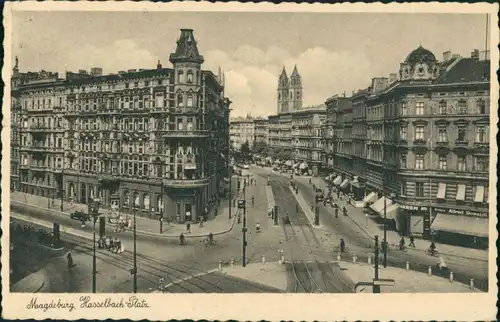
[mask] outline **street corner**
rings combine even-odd
[[[393,281],[394,285],[385,285],[382,282],[381,293],[470,293],[480,292],[480,291],[467,285],[442,277],[434,275],[430,275],[420,272],[399,268],[391,267],[379,268],[379,281]],[[341,270],[357,285],[356,292],[361,293],[373,293],[373,288],[369,285],[362,285],[365,283],[369,283],[373,282],[374,276],[374,266],[370,264],[359,262],[355,263],[342,261],[338,263]]]
[[[285,265],[275,262],[262,262],[258,263],[249,263],[244,267],[240,265],[232,265],[223,268],[219,272],[223,273],[227,275],[275,288],[284,292],[287,288],[287,283],[288,273]]]
[[[10,292],[15,293],[42,293],[48,289],[48,278],[45,273],[43,269],[40,270],[29,275],[14,284],[10,288]]]

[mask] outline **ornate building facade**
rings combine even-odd
[[[254,121],[254,134],[255,132],[254,138],[254,142],[263,142],[267,144],[269,144],[269,120],[264,118],[256,118]]]
[[[490,117],[490,63],[487,53],[472,52],[471,57],[462,57],[445,52],[440,63],[429,50],[419,47],[409,54],[405,61],[401,64],[398,79],[392,77],[374,79],[370,88],[357,92],[352,98],[354,146],[353,163],[334,163],[335,170],[351,180],[355,177],[363,184],[355,186],[352,191],[359,189],[353,198],[373,203],[372,209],[382,216],[385,198],[387,218],[394,221],[395,228],[403,234],[414,234],[428,237],[434,234],[436,239],[455,234],[462,235],[462,240],[488,236],[488,209]],[[346,119],[340,127],[345,129],[351,121]]]
[[[254,145],[255,133],[254,119],[248,114],[247,117],[243,117],[235,118],[230,120],[230,128],[229,132],[230,136],[231,144],[234,149],[241,149],[241,146],[247,142],[248,142],[250,149]]]
[[[178,222],[196,220],[215,204],[221,190],[220,183],[227,172],[229,152],[229,112],[230,100],[224,96],[223,77],[202,69],[204,58],[199,53],[192,29],[182,29],[175,52],[169,55],[173,68],[165,68],[158,62],[156,69],[136,70],[101,76],[101,72],[85,73],[67,73],[66,79],[60,79],[56,73],[25,73],[15,91],[21,105],[20,120],[20,191],[45,196],[58,196],[80,203],[87,203],[93,198],[100,198],[105,208],[114,203],[123,212],[135,211],[140,215],[151,217],[168,216]]]

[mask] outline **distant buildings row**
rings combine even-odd
[[[229,164],[229,111],[230,101],[224,94],[224,76],[201,68],[205,58],[199,53],[192,29],[182,29],[175,50],[169,57],[172,67],[163,67],[159,61],[156,68],[144,70],[130,70],[116,74],[102,75],[102,69],[94,68],[90,72],[66,73],[66,79],[59,78],[57,73],[41,72],[20,72],[17,59],[12,75],[11,152],[11,189],[45,197],[69,200],[79,203],[85,203],[100,197],[103,207],[115,206],[123,212],[136,212],[140,215],[156,218],[164,216],[178,222],[195,221],[217,204]]]
[[[269,116],[268,142],[270,146],[291,150],[293,159],[307,162],[335,185],[351,194],[353,204],[361,207],[369,205],[373,211],[383,217],[385,198],[386,216],[400,233],[422,235],[427,238],[435,233],[435,239],[444,238],[448,234],[474,243],[488,236],[488,209],[490,122],[490,98],[490,67],[489,52],[472,51],[470,58],[445,52],[440,62],[433,53],[420,46],[409,54],[400,65],[399,74],[375,78],[369,87],[355,92],[349,97],[335,95],[325,100],[326,109],[302,109],[300,104],[283,102],[285,70],[280,77],[278,91],[278,114]],[[296,97],[291,91],[288,98],[295,102]],[[294,90],[298,87],[296,77]]]

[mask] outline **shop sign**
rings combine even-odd
[[[416,206],[410,205],[400,204],[400,209],[403,209],[413,211],[427,211],[430,209],[426,206]]]
[[[479,212],[463,210],[446,208],[442,208],[434,207],[434,211],[436,212],[448,214],[458,215],[476,217],[483,217],[487,218],[489,213],[485,212]]]

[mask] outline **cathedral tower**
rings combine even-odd
[[[302,88],[301,77],[297,70],[297,66],[295,66],[291,75],[290,80],[289,96],[290,100],[290,109],[294,111],[296,110],[300,110],[302,107]]]
[[[278,86],[277,93],[278,91],[277,110],[277,114],[279,114],[284,113],[289,111],[289,79],[286,72],[285,67],[283,67],[283,69],[278,81]]]

